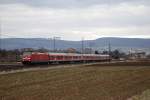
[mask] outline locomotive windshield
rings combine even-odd
[[[24,51],[23,56],[28,56],[32,54],[32,52],[25,52]]]

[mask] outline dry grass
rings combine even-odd
[[[150,90],[149,89],[145,91],[138,95],[133,96],[127,100],[150,100]]]
[[[145,90],[150,89],[150,68],[149,66],[145,67],[141,66],[142,67],[130,66],[126,67],[120,66],[114,67],[116,66],[110,67],[95,67],[89,66],[87,67],[79,67],[65,68],[53,69],[38,71],[20,72],[12,74],[0,75],[0,99],[5,100],[126,100],[126,99],[131,97],[134,95],[140,94]]]

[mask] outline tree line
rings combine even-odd
[[[32,52],[54,52],[47,49],[43,48],[38,49],[26,48],[24,49],[18,49],[10,50],[0,49],[0,62],[17,62],[21,61],[21,59],[23,52],[27,52],[25,51]],[[129,55],[116,49],[116,50],[111,51],[107,51],[105,50],[99,53],[99,51],[97,50],[93,53],[97,54],[108,54],[110,55],[112,59],[118,59],[122,58],[127,59]],[[68,53],[64,50],[60,50],[58,51],[55,52],[61,52]],[[147,55],[148,58],[150,58],[150,55]],[[80,53],[78,50],[76,53]]]

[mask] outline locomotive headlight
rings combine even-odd
[[[27,61],[25,60],[29,61],[32,59],[30,57],[26,57],[22,59],[25,61]]]

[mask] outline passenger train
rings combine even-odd
[[[32,52],[27,52],[23,53],[22,59],[22,63],[25,64],[35,64],[44,63],[48,64],[59,63],[68,63],[83,62],[92,62],[109,61],[111,60],[109,55],[99,54],[84,54],[68,53],[48,53]]]

